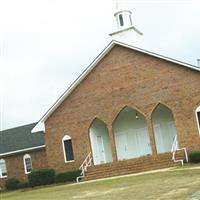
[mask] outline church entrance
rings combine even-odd
[[[159,153],[170,152],[172,147],[173,141],[175,137],[177,134],[175,123],[172,112],[170,109],[165,106],[161,104],[159,104],[154,111],[152,115],[153,124],[154,130],[155,139],[157,151]]]
[[[140,113],[134,109],[133,109],[129,107],[125,107],[119,114],[116,119],[113,125],[116,147],[118,160],[122,160],[134,158],[139,157],[145,155],[152,154],[149,135],[145,117]]]
[[[98,119],[95,119],[92,124],[89,130],[89,133],[91,145],[92,150],[93,160],[94,164],[100,164],[112,162],[112,153],[111,148],[108,131],[107,127],[105,123]]]

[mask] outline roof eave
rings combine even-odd
[[[93,69],[101,60],[115,45],[119,45],[127,48],[135,50],[139,52],[143,53],[162,59],[179,65],[195,70],[200,72],[200,68],[196,67],[197,66],[192,65],[173,59],[154,53],[149,51],[132,46],[115,40],[112,40],[107,46],[93,61],[83,72],[70,86],[61,96],[52,106],[39,121],[36,125],[32,130],[32,131],[30,132],[35,133],[39,131],[44,131],[45,133],[45,122],[48,118],[58,107],[66,98],[66,97],[70,95],[71,93],[87,75],[89,73],[93,70]]]
[[[70,86],[60,97],[53,105],[45,114],[38,122],[34,128],[33,128],[31,132],[34,133],[41,131],[45,132],[45,125],[44,123],[48,118],[57,108],[64,100],[67,96],[71,94],[71,93],[78,85],[86,76],[100,61],[114,46],[115,45],[115,41],[111,41],[107,46],[93,61],[82,73]]]
[[[10,156],[11,155],[20,153],[32,151],[42,149],[46,147],[46,145],[39,145],[41,146],[32,147],[24,149],[16,150],[17,151],[12,151],[0,154],[0,157]]]
[[[108,35],[112,36],[117,35],[117,34],[125,32],[131,30],[135,30],[139,35],[143,35],[143,33],[133,26],[132,26],[125,28],[111,33]]]

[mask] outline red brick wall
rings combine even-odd
[[[25,174],[24,168],[23,157],[26,153],[30,155],[32,160],[32,165],[33,169],[36,169],[47,168],[46,154],[45,149],[41,150],[37,150],[30,152],[25,152],[20,154],[16,154],[11,156],[4,157],[2,158],[6,161],[7,171],[8,175],[7,178],[0,179],[0,186],[3,186],[5,181],[10,178],[16,178],[20,180],[21,181],[26,181],[28,175]]]
[[[45,139],[48,165],[56,170],[61,171],[78,167],[90,151],[90,145],[88,131],[91,122],[97,117],[105,122],[108,126],[111,143],[114,162],[116,162],[116,151],[114,146],[112,124],[120,110],[126,105],[135,108],[145,115],[148,125],[153,153],[155,156],[156,152],[153,129],[151,119],[151,115],[158,103],[162,103],[170,108],[173,113],[181,146],[185,146],[189,148],[200,148],[200,138],[198,134],[197,125],[195,117],[195,109],[200,103],[200,72],[144,54],[119,46],[115,46],[92,71],[77,87],[73,92],[57,109],[49,118],[45,123],[46,129]],[[61,140],[66,133],[72,137],[75,158],[75,162],[71,163],[64,163]]]

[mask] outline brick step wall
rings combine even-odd
[[[160,154],[153,156],[145,156],[138,158],[128,160],[120,161],[114,163],[110,163],[92,166],[88,168],[88,170],[86,174],[85,180],[90,180],[108,177],[116,176],[134,173],[165,168],[180,165],[180,163],[174,163],[172,160],[172,153],[163,153],[165,154]],[[178,152],[176,156],[176,159],[184,158],[184,156],[182,152]]]

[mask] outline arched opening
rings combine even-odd
[[[149,134],[145,117],[140,113],[136,110],[129,107],[125,107],[118,115],[116,119],[113,124],[113,128],[114,132],[116,147],[118,160],[121,160],[134,158],[139,157],[145,155],[152,154],[150,142]]]
[[[31,156],[29,154],[25,154],[23,158],[24,166],[25,174],[27,174],[31,173],[32,169],[32,165]]]
[[[175,123],[172,112],[169,108],[161,104],[159,104],[154,111],[152,115],[153,124],[155,140],[156,144],[157,152],[158,153],[170,152],[172,147],[173,141],[174,139],[177,134]]]
[[[196,113],[197,125],[199,133],[200,136],[200,106],[198,106],[196,110]]]
[[[109,135],[107,127],[105,123],[98,119],[95,119],[90,127],[89,132],[89,133],[91,144],[93,159],[94,164],[100,164],[112,162],[112,154],[110,142]]]
[[[72,140],[70,136],[69,135],[65,135],[62,139],[62,144],[63,148],[64,158],[65,163],[72,162],[74,161],[74,155],[73,151]]]
[[[7,176],[7,172],[6,161],[4,159],[0,159],[0,178],[6,178]]]

